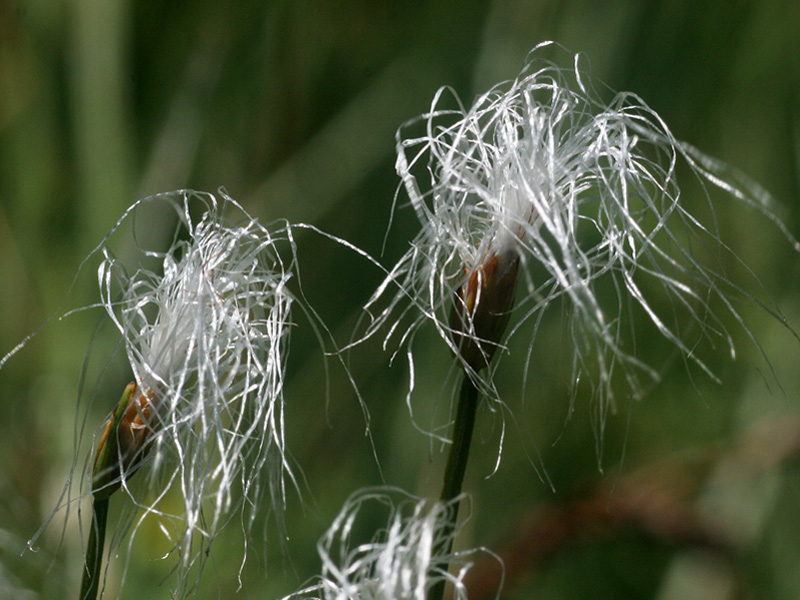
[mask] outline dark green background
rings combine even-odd
[[[614,89],[635,91],[663,116],[677,136],[728,162],[762,183],[774,195],[790,231],[800,235],[800,5],[795,0],[590,2],[586,0],[430,1],[152,2],[19,0],[0,2],[0,354],[4,354],[50,316],[97,301],[93,261],[83,270],[66,298],[79,264],[131,202],[145,195],[185,187],[214,192],[220,185],[266,223],[277,218],[308,222],[380,256],[395,190],[394,131],[403,121],[425,111],[437,87],[450,84],[465,100],[518,72],[529,49],[550,38],[586,55],[598,77]],[[793,599],[800,596],[799,342],[766,312],[744,302],[740,307],[771,363],[733,322],[738,357],[704,349],[722,385],[675,363],[645,400],[632,405],[623,397],[606,430],[600,473],[588,397],[578,396],[571,419],[567,409],[568,368],[545,348],[563,332],[555,314],[544,322],[522,407],[520,384],[527,340],[521,335],[497,374],[506,405],[507,440],[499,469],[492,477],[501,416],[483,412],[465,487],[473,495],[472,514],[461,543],[505,552],[528,545],[514,542],[526,524],[576,506],[570,499],[585,492],[609,508],[585,522],[569,517],[577,533],[561,541],[552,529],[533,538],[560,540],[545,559],[518,552],[503,598]],[[0,371],[0,597],[57,598],[76,596],[81,557],[77,521],[71,518],[61,547],[58,521],[39,542],[40,552],[19,554],[56,502],[72,462],[77,400],[85,358],[90,356],[82,397],[96,399],[87,418],[87,433],[98,425],[130,376],[120,357],[99,377],[117,338],[107,326],[87,352],[100,312],[90,311],[52,322]],[[355,395],[332,360],[331,393],[326,407],[322,353],[299,314],[291,346],[287,389],[289,445],[305,480],[302,498],[291,493],[285,559],[273,530],[253,538],[238,598],[275,598],[287,594],[319,569],[315,544],[351,490],[381,482]],[[408,379],[402,354],[391,367],[377,342],[351,352],[352,372],[371,414],[371,431],[386,483],[435,497],[444,458],[413,426],[404,402]],[[800,327],[800,258],[772,224],[731,198],[712,192],[722,234],[764,283],[761,291],[742,267],[731,264],[728,274]],[[341,345],[346,343],[381,273],[352,254],[313,234],[298,237],[303,290]],[[122,598],[168,598],[167,562],[153,559],[167,551],[153,519],[139,531]],[[413,401],[419,425],[427,426],[437,400],[440,418],[449,392],[443,381],[449,359],[442,341],[426,328],[415,342],[420,372]],[[234,523],[217,541],[197,598],[228,598],[236,588],[242,536]],[[381,259],[387,265],[401,255],[418,228],[411,211],[399,210]],[[722,549],[679,537],[668,526],[672,509],[695,519],[690,529],[721,531]],[[661,340],[642,340],[642,353],[659,361],[670,349]],[[685,193],[685,205],[701,210],[703,199],[696,188]],[[627,497],[640,498],[621,519],[610,518]],[[109,583],[115,591],[123,560],[116,560]],[[543,483],[534,467],[543,465],[556,490]]]

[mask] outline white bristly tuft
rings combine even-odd
[[[594,419],[600,439],[608,411],[613,409],[615,390],[638,398],[659,376],[659,369],[641,359],[635,350],[634,316],[642,329],[664,337],[689,362],[714,378],[713,370],[695,349],[704,340],[733,354],[735,345],[726,323],[737,323],[752,337],[732,298],[754,299],[723,275],[722,259],[742,264],[720,238],[706,185],[714,185],[767,215],[790,238],[764,201],[769,196],[751,182],[737,183],[724,166],[676,140],[662,119],[635,94],[619,93],[608,104],[600,100],[578,55],[567,69],[539,57],[547,43],[534,48],[518,78],[489,90],[466,109],[455,96],[455,109],[440,108],[453,93],[444,88],[435,95],[430,112],[402,126],[397,135],[397,171],[422,227],[409,249],[393,268],[365,308],[373,316],[365,338],[388,326],[386,345],[408,347],[420,325],[430,320],[463,366],[489,396],[497,397],[490,374],[478,376],[476,364],[459,355],[459,337],[476,333],[454,329],[450,316],[454,299],[471,274],[493,255],[504,256],[508,265],[519,256],[519,280],[508,335],[513,335],[525,321],[535,321],[528,351],[535,361],[534,343],[540,317],[552,305],[568,317],[565,323],[571,348],[573,386],[587,382],[596,398]],[[696,185],[698,203],[693,210],[683,202],[676,174],[680,162]],[[487,363],[496,345],[500,355],[508,351],[502,339],[475,339],[473,347],[482,348]]]
[[[266,496],[281,531],[287,481],[293,481],[287,458],[284,435],[283,383],[292,297],[286,286],[295,269],[293,241],[287,228],[269,232],[225,194],[221,202],[208,193],[184,192],[155,196],[136,203],[118,223],[115,229],[145,203],[159,202],[173,208],[179,223],[171,246],[164,252],[141,248],[144,255],[161,263],[155,272],[139,266],[131,273],[103,246],[104,259],[98,270],[103,305],[119,331],[138,389],[150,399],[146,441],[138,474],[122,472],[122,488],[144,512],[132,533],[150,513],[158,514],[179,558],[176,597],[184,593],[188,571],[201,569],[208,545],[231,516],[239,510],[244,528],[249,529]],[[285,264],[278,251],[289,251],[292,262]],[[178,492],[183,502],[177,507],[169,493]]]
[[[450,545],[438,543],[454,539],[458,534],[458,530],[449,532],[445,537],[447,515],[454,505],[417,498],[396,489],[377,488],[358,491],[349,498],[318,546],[323,572],[313,584],[284,599],[315,598],[322,600],[425,600],[430,589],[439,582],[446,581],[453,585],[453,599],[467,600],[464,577],[472,565],[470,558],[477,554],[477,550],[449,553],[444,550],[434,550]],[[376,508],[388,513],[385,528],[362,542],[356,538],[363,534],[361,519],[368,525],[372,520],[360,514],[364,511],[371,516]],[[448,564],[458,567],[454,573],[445,572]]]

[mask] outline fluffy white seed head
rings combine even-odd
[[[453,503],[435,502],[414,497],[395,489],[363,489],[349,498],[318,546],[318,550],[322,563],[322,571],[317,582],[287,598],[317,598],[323,600],[425,600],[430,589],[439,582],[448,580],[453,586],[453,599],[467,600],[464,578],[471,565],[470,559],[477,551],[446,553],[442,548],[449,546],[446,542],[455,538],[459,530],[447,532],[447,516],[454,507]],[[369,523],[369,518],[378,508],[386,513],[385,527],[364,541],[360,541],[362,521]],[[447,564],[453,565],[455,573],[447,573]]]
[[[722,274],[721,259],[739,261],[720,238],[706,187],[709,182],[764,213],[786,232],[767,206],[768,194],[715,161],[676,139],[661,118],[635,94],[619,93],[608,103],[599,98],[578,55],[567,69],[540,58],[544,44],[533,49],[519,76],[482,94],[467,108],[448,88],[436,93],[430,112],[402,126],[397,135],[397,171],[422,228],[366,307],[374,316],[366,336],[389,324],[386,344],[409,345],[419,325],[430,320],[468,373],[493,395],[491,376],[478,377],[477,370],[488,362],[495,349],[504,350],[502,332],[487,330],[498,339],[481,339],[481,330],[466,319],[455,328],[450,316],[456,295],[463,302],[462,286],[495,255],[520,262],[515,305],[508,332],[512,336],[525,321],[535,321],[528,354],[535,357],[534,342],[542,314],[553,306],[565,316],[572,350],[572,383],[588,382],[597,401],[595,419],[599,433],[619,388],[636,397],[659,375],[658,369],[638,358],[635,348],[634,315],[642,327],[668,340],[686,359],[713,377],[711,369],[694,350],[704,339],[733,353],[733,342],[724,322],[737,322],[751,335],[730,298],[750,297]],[[698,192],[691,207],[682,197],[676,174],[680,163]],[[473,338],[473,347],[483,348],[484,363],[461,355],[464,335]],[[444,108],[453,96],[456,108]]]
[[[266,496],[281,528],[287,481],[292,481],[284,439],[283,382],[292,296],[286,287],[295,267],[291,232],[285,227],[271,232],[248,215],[235,201],[223,195],[221,201],[209,194],[183,192],[144,199],[127,212],[115,230],[145,203],[161,203],[173,209],[178,221],[173,242],[166,251],[142,247],[142,259],[157,259],[158,267],[153,270],[135,264],[131,267],[121,264],[105,245],[102,250],[104,258],[98,270],[102,304],[118,329],[139,391],[149,399],[149,409],[142,419],[146,434],[140,462],[120,476],[121,487],[143,511],[133,533],[150,512],[159,515],[179,557],[176,595],[182,595],[187,571],[202,565],[206,547],[229,518],[240,509],[243,526],[247,530]],[[180,493],[181,505],[168,501],[170,491]],[[289,263],[282,262],[281,251],[289,251]],[[133,478],[133,469],[142,471]]]

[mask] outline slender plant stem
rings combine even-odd
[[[92,523],[86,553],[84,572],[79,600],[96,600],[98,593],[105,536],[109,500],[108,497],[100,499],[94,497]]]
[[[460,495],[467,464],[474,427],[479,397],[479,392],[470,377],[464,374],[453,428],[452,443],[449,453],[441,496],[441,502],[451,502]],[[453,504],[440,538],[436,543],[433,555],[449,554],[452,548],[452,533],[455,529],[457,522],[459,504],[456,500]],[[442,600],[446,582],[442,580],[432,587],[428,595],[428,600]]]
[[[478,390],[470,378],[465,374],[462,382],[452,438],[453,442],[449,453],[441,496],[441,500],[445,502],[451,501],[460,494],[469,454],[478,403]],[[454,522],[457,515],[453,515]]]

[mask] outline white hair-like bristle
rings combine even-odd
[[[505,340],[529,320],[538,323],[542,314],[553,305],[565,315],[572,351],[572,383],[587,382],[596,398],[594,420],[600,438],[616,393],[623,389],[636,398],[660,375],[659,369],[636,356],[633,314],[671,344],[685,360],[715,379],[712,369],[695,349],[704,339],[734,355],[734,340],[725,322],[736,322],[754,339],[732,298],[752,299],[743,288],[727,279],[720,266],[723,257],[741,263],[720,237],[707,187],[715,186],[765,214],[797,249],[798,245],[768,207],[769,197],[761,188],[675,138],[658,114],[634,93],[618,93],[608,102],[601,101],[578,54],[567,68],[542,58],[547,42],[534,48],[519,76],[482,94],[468,108],[446,87],[435,94],[430,111],[400,128],[397,137],[397,171],[422,227],[404,256],[394,265],[365,308],[373,317],[363,337],[370,337],[386,326],[385,345],[408,349],[419,326],[430,320],[466,371],[490,397],[498,398],[490,375],[479,375],[459,354],[459,337],[470,332],[454,331],[450,317],[455,295],[467,278],[490,254],[519,255],[520,269],[516,304]],[[682,199],[676,171],[682,161],[702,205],[691,208]],[[499,346],[501,356],[506,349],[503,340],[474,340]],[[529,357],[533,355],[537,326],[529,343]],[[453,97],[456,108],[440,108]]]

